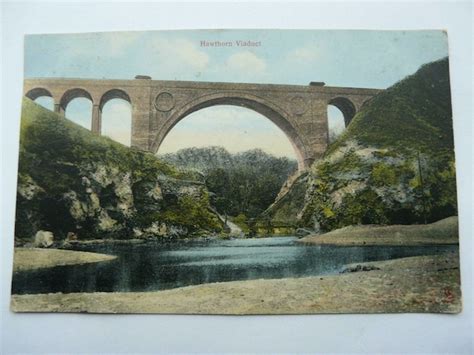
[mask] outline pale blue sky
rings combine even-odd
[[[415,71],[423,64],[448,55],[447,36],[443,31],[295,31],[274,30],[270,31],[252,30],[239,31],[217,30],[195,31],[127,32],[56,35],[30,35],[25,38],[25,77],[61,77],[131,79],[138,74],[149,75],[158,80],[180,80],[246,82],[307,85],[311,81],[323,81],[332,86],[385,88]],[[258,114],[244,109],[223,107],[216,107],[199,111],[182,120],[170,133],[159,152],[167,152],[187,146],[220,143],[233,151],[259,147],[277,155],[294,156],[291,145],[280,137],[278,129],[270,122]],[[127,105],[120,101],[110,102],[104,110],[104,133],[124,143],[129,142],[130,111]],[[66,113],[72,120],[90,127],[89,105],[78,100],[70,104]],[[200,46],[200,41],[234,41],[234,46],[217,48]],[[335,110],[330,110],[330,125],[341,129],[341,115]],[[235,40],[249,40],[261,42],[261,46],[248,48],[235,46]],[[242,137],[242,142],[237,144],[238,137]],[[218,131],[221,138],[215,136]]]

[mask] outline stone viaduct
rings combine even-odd
[[[93,103],[91,131],[97,134],[101,134],[101,112],[106,102],[117,97],[130,102],[132,115],[131,146],[139,149],[156,153],[167,134],[184,117],[200,109],[216,105],[234,105],[249,108],[265,116],[275,124],[286,134],[296,151],[300,170],[304,169],[323,154],[328,144],[328,130],[327,105],[334,105],[343,112],[346,127],[363,104],[377,94],[380,90],[374,89],[330,87],[318,82],[313,82],[306,86],[287,85],[230,83],[152,80],[146,76],[138,76],[133,80],[70,79],[62,78],[48,78],[26,79],[24,83],[24,95],[33,100],[46,95],[53,99],[55,112],[64,115],[68,103],[75,98],[84,97]]]

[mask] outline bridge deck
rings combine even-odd
[[[254,91],[262,90],[267,91],[318,92],[324,92],[329,94],[364,95],[373,95],[383,90],[383,89],[349,87],[325,86],[282,84],[269,84],[226,82],[192,81],[164,80],[142,79],[133,79],[129,80],[123,79],[98,79],[76,78],[26,78],[24,81],[25,87],[30,88],[42,85],[79,86],[79,87],[87,85],[102,86],[137,87],[161,87],[199,89],[249,90]]]

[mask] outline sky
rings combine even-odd
[[[310,81],[323,81],[329,86],[362,87],[384,89],[416,71],[421,65],[444,57],[448,55],[447,35],[442,31],[372,31],[270,30],[209,30],[187,31],[119,32],[53,35],[30,35],[25,37],[25,78],[46,77],[132,79],[138,74],[148,75],[157,80],[182,80],[263,83],[308,85]],[[195,112],[186,117],[171,130],[160,148],[159,153],[165,153],[192,146],[222,145],[232,152],[255,148],[259,148],[278,156],[296,157],[293,148],[282,132],[266,118],[255,112],[245,108],[225,106],[215,106]],[[122,100],[112,100],[103,109],[103,133],[124,144],[130,145],[130,105]],[[76,99],[69,104],[66,111],[66,117],[90,129],[91,103],[84,99]],[[328,107],[330,129],[340,131],[344,129],[342,115],[336,108]],[[202,41],[232,42],[233,46],[217,47],[201,46]],[[251,47],[236,46],[237,40],[259,42],[261,46]],[[48,105],[47,99],[37,99],[42,104]]]

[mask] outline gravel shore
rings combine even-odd
[[[56,249],[24,248],[15,247],[13,270],[15,272],[32,270],[51,267],[68,265],[92,263],[112,260],[116,258],[115,256],[103,254],[88,252],[73,251]]]
[[[319,245],[363,246],[406,246],[435,245],[458,244],[458,218],[454,216],[426,225],[392,225],[388,226],[372,225],[350,226],[335,230],[324,234],[308,236],[303,238],[298,241],[299,243]]]

